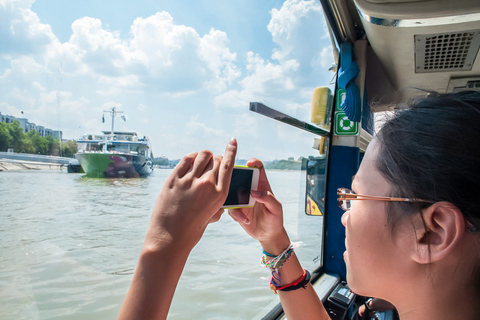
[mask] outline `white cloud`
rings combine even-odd
[[[13,106],[6,102],[0,102],[0,105],[1,113],[5,115],[11,115],[20,118],[24,117],[24,115],[22,113],[23,110],[20,109],[14,106]]]
[[[233,63],[236,59],[236,53],[231,53],[227,46],[228,42],[228,38],[225,32],[219,31],[212,28],[209,33],[201,39],[200,48],[200,53],[212,72],[212,78],[208,83],[207,87],[217,92],[221,92],[227,88],[227,85],[231,85],[236,78],[240,77],[241,73],[239,69]]]
[[[320,68],[326,70],[332,63],[331,47],[326,30],[319,30],[319,20],[323,19],[322,8],[313,0],[306,1],[298,0],[287,0],[279,10],[272,9],[268,29],[272,35],[272,39],[278,46],[272,53],[272,61],[265,60],[257,54],[250,52],[246,56],[247,64],[246,68],[247,73],[243,79],[238,82],[240,89],[232,89],[217,96],[215,100],[216,105],[221,108],[245,108],[249,101],[260,101],[264,100],[275,101],[283,100],[288,101],[310,102],[312,89],[317,84],[329,85],[327,81],[319,82]],[[308,88],[309,94],[305,95],[305,88]],[[287,110],[292,107],[287,105]]]
[[[319,31],[319,25],[325,26],[325,23],[319,23],[319,20],[323,20],[322,10],[319,4],[314,0],[287,0],[279,10],[273,8],[271,13],[272,17],[267,29],[272,33],[273,41],[279,45],[278,49],[274,51],[272,58],[281,61],[293,59],[297,60],[302,66],[308,67],[312,67],[312,57],[316,57],[318,52],[322,51],[324,44],[321,40],[328,40],[328,32],[325,28]]]
[[[246,76],[243,80],[239,81],[243,88],[255,94],[266,92],[267,89],[275,91],[291,90],[296,88],[290,75],[298,69],[299,65],[297,61],[293,60],[288,60],[281,64],[275,64],[268,61],[264,61],[259,55],[252,52],[247,53],[247,70],[251,71],[251,75]]]
[[[332,65],[334,63],[333,54],[333,49],[332,45],[330,45],[323,48],[322,49],[317,55],[313,55],[312,62],[312,66],[319,66],[324,69],[329,69]]]
[[[40,23],[37,15],[31,11],[31,6],[34,1],[23,1],[1,0],[0,5],[0,54],[7,56],[13,54],[35,54],[42,53],[48,45],[55,41],[55,37],[49,25]]]
[[[246,112],[249,101],[260,101],[277,108],[280,103],[293,115],[306,111],[311,99],[311,93],[319,78],[318,69],[330,66],[331,62],[327,63],[329,51],[317,40],[325,36],[318,27],[320,5],[312,1],[287,0],[280,10],[273,9],[269,29],[277,47],[268,58],[251,51],[239,57],[230,47],[230,40],[226,32],[212,28],[206,34],[200,34],[192,27],[176,23],[168,12],[160,12],[130,21],[130,32],[125,34],[110,29],[101,18],[84,17],[71,23],[72,32],[68,41],[60,42],[47,24],[42,24],[35,12],[31,10],[33,1],[0,0],[0,60],[3,64],[0,73],[0,104],[2,112],[11,110],[12,114],[22,109],[31,122],[62,129],[65,137],[76,138],[84,133],[94,133],[102,129],[109,129],[108,123],[101,124],[102,111],[114,105],[131,112],[131,120],[126,124],[119,122],[119,130],[131,125],[133,130],[142,130],[158,143],[158,150],[167,150],[209,148],[218,145],[221,152],[229,138],[234,135],[242,139],[243,143],[261,153],[263,148],[256,142],[255,135],[267,136],[273,132],[271,124],[264,125],[265,119]],[[189,117],[200,112],[198,117]]]
[[[152,90],[156,92],[188,92],[206,90],[215,93],[225,90],[241,73],[235,62],[237,56],[228,49],[228,37],[224,32],[213,29],[202,37],[193,28],[182,25],[176,25],[168,12],[159,12],[149,17],[134,19],[128,39],[121,39],[119,32],[106,30],[100,19],[85,17],[72,22],[72,34],[68,42],[62,43],[54,36],[49,25],[41,24],[36,14],[27,8],[18,8],[10,4],[8,13],[4,8],[3,15],[11,18],[0,24],[0,35],[10,32],[6,42],[2,41],[3,45],[0,49],[0,53],[12,55],[17,54],[21,47],[23,53],[40,52],[47,52],[43,55],[37,55],[30,57],[37,63],[42,65],[44,72],[57,73],[65,77],[87,76],[100,85],[97,89],[98,94],[118,94],[124,90]]]
[[[247,55],[247,64],[246,68],[248,73],[243,79],[238,82],[243,90],[238,90],[234,89],[219,95],[215,98],[216,105],[221,108],[234,109],[236,108],[240,110],[245,108],[250,101],[257,101],[265,96],[274,96],[278,97],[282,96],[296,88],[291,76],[298,68],[298,63],[294,60],[287,61],[283,64],[277,64],[264,60],[257,54],[250,52]]]
[[[300,119],[308,120],[310,116],[311,101],[305,103],[299,104],[301,103],[287,103],[286,105],[286,109],[288,114]]]
[[[159,12],[145,19],[137,17],[131,28],[132,39],[130,45],[134,53],[142,62],[148,70],[143,81],[148,85],[156,87],[163,91],[187,91],[205,89],[217,92],[223,90],[236,78],[240,76],[240,72],[235,64],[236,54],[231,52],[228,48],[228,37],[224,32],[213,29],[201,38],[193,28],[182,25],[175,25],[170,14],[166,12]]]
[[[192,117],[188,123],[186,124],[187,132],[185,132],[189,135],[197,135],[197,137],[202,136],[213,137],[217,137],[224,136],[225,132],[224,131],[208,127],[207,124],[198,121],[198,115],[193,117]]]
[[[113,108],[117,108],[119,110],[124,106],[120,103],[112,101],[111,101],[104,103],[102,106],[103,110],[111,110]]]
[[[139,105],[138,103],[137,110],[142,111],[148,110],[150,107],[146,105],[140,103]]]
[[[255,100],[255,95],[245,90],[244,91],[235,90],[231,90],[227,91],[214,97],[215,105],[224,109],[228,109],[232,111],[235,110],[241,110],[247,106],[249,102]]]

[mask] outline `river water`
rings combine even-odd
[[[170,170],[158,169],[150,177],[142,179],[91,179],[79,174],[49,171],[36,171],[0,172],[0,319],[116,319],[132,278],[154,203],[162,184]],[[278,302],[268,287],[269,271],[260,266],[261,249],[258,243],[250,238],[226,213],[218,222],[209,226],[203,238],[193,250],[180,280],[169,314],[169,319],[258,319],[265,314],[270,306]],[[285,224],[292,241],[302,241],[304,245],[296,250],[304,266],[313,271],[320,263],[322,218],[303,215],[305,171],[267,171],[275,195],[282,201],[285,214]]]

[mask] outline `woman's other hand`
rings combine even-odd
[[[222,206],[227,196],[237,149],[237,141],[232,137],[226,148],[224,156],[215,156],[209,151],[196,152],[189,154],[182,159],[165,181],[155,204],[147,234],[147,239],[150,245],[156,246],[166,241],[174,241],[191,249],[200,239],[208,224],[218,220],[223,212]]]
[[[246,232],[253,238],[260,242],[265,251],[273,254],[277,254],[283,251],[290,243],[283,225],[283,212],[281,203],[277,200],[273,194],[262,162],[257,159],[251,159],[247,162],[247,166],[259,168],[260,172],[259,178],[258,191],[252,191],[251,194],[256,201],[255,205],[251,208],[231,209],[229,211],[230,216],[243,227]]]

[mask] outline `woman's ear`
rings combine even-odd
[[[445,258],[448,254],[452,252],[459,243],[465,233],[465,220],[463,214],[456,206],[449,202],[441,201],[434,204],[422,211],[421,215],[423,226],[416,229],[417,238],[416,240],[417,248],[416,252],[412,252],[412,259],[418,263],[425,264],[439,261]]]

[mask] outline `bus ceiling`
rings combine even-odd
[[[365,85],[370,105],[375,112],[389,110],[402,101],[418,96],[423,96],[433,91],[443,93],[468,89],[473,90],[480,90],[480,59],[477,59],[480,45],[480,0],[342,0],[320,0],[331,29],[338,43],[351,42],[357,46],[360,42],[369,43],[362,45],[364,53],[355,51],[359,67],[365,69]]]

